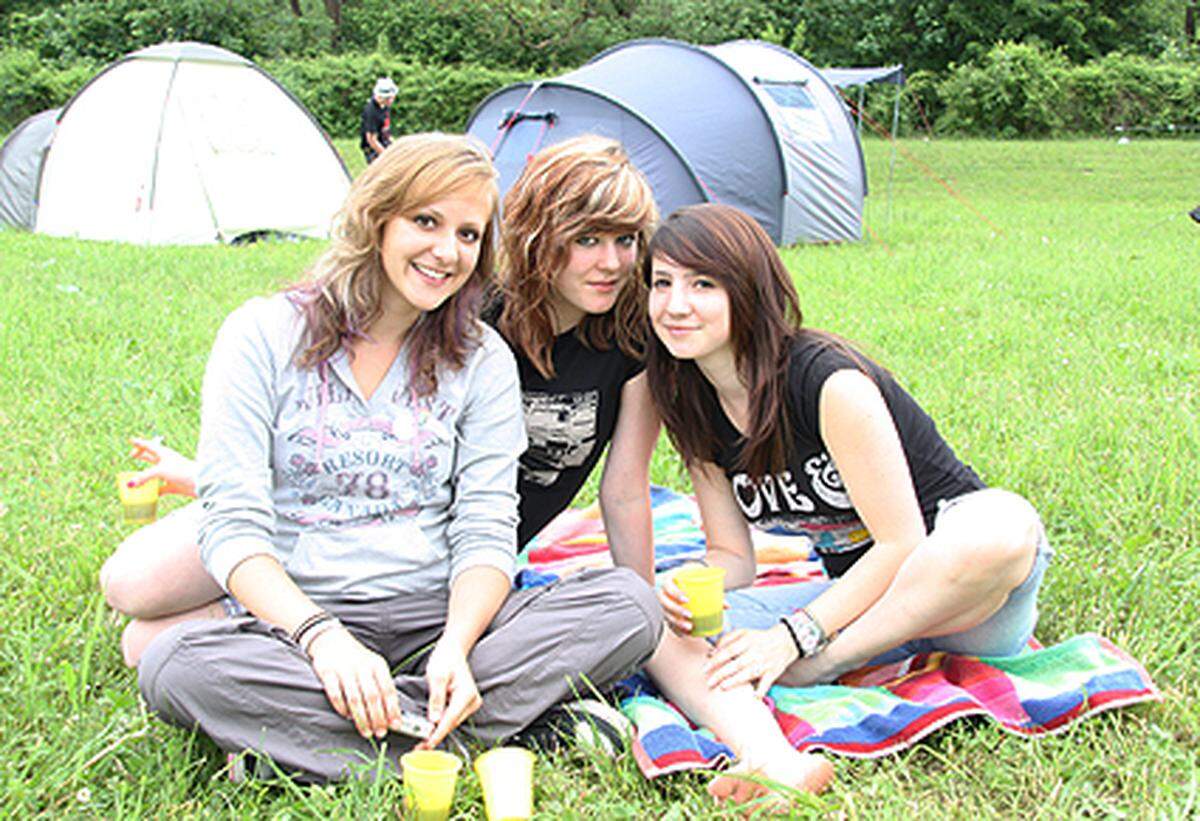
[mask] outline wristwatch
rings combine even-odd
[[[782,617],[781,621],[790,633],[799,653],[801,658],[805,658],[815,655],[820,652],[829,644],[830,640],[821,626],[806,608],[801,608],[793,613]]]

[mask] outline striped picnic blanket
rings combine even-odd
[[[1062,731],[1076,719],[1120,706],[1162,698],[1147,673],[1137,661],[1102,636],[1084,633],[1051,647],[1033,649],[1015,658],[980,658],[941,653],[921,654],[895,663],[854,671],[835,684],[802,688],[772,687],[767,698],[784,733],[798,750],[819,749],[851,757],[878,757],[903,750],[950,721],[969,715],[987,715],[1003,729],[1027,737]],[[648,679],[639,674],[623,683],[622,709],[635,725],[634,755],[647,778],[692,768],[719,768],[732,761],[733,752],[704,729],[694,727],[674,706],[662,699]],[[582,568],[612,565],[598,509],[583,510],[567,510],[550,524],[525,554],[516,583],[521,587],[536,586]],[[705,550],[694,501],[659,487],[652,490],[657,573],[661,575]],[[754,533],[759,570],[755,585],[784,584],[823,576],[804,539]]]

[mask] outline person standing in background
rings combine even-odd
[[[372,96],[365,105],[362,114],[360,146],[369,165],[391,142],[391,127],[390,109],[397,93],[397,86],[390,77],[381,77],[375,83]]]

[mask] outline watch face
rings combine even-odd
[[[821,638],[819,629],[811,620],[801,619],[801,623],[797,625],[797,637],[805,657],[815,654],[820,648]]]
[[[808,657],[817,653],[822,649],[822,634],[818,625],[802,611],[798,611],[786,617],[793,631],[802,656]]]

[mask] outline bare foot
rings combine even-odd
[[[717,799],[742,804],[763,798],[750,809],[754,811],[787,812],[790,806],[790,800],[787,794],[776,789],[780,785],[794,790],[816,794],[827,788],[834,775],[833,765],[824,757],[813,753],[799,753],[792,751],[791,755],[777,757],[756,767],[738,766],[728,773],[714,778],[707,787],[708,793]]]

